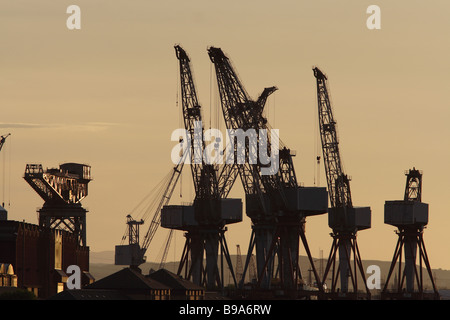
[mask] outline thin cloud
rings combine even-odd
[[[62,130],[60,129],[77,130],[98,131],[105,130],[111,127],[121,125],[117,123],[101,122],[88,122],[86,123],[69,123],[71,124],[63,123],[56,124],[54,123],[50,124],[34,123],[0,123],[0,128],[9,129],[55,129]]]
[[[42,124],[26,123],[0,123],[0,128],[11,128],[9,129],[21,128],[30,129],[41,128],[50,127],[47,125]]]

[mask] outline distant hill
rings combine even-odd
[[[100,279],[113,273],[120,270],[127,266],[116,266],[114,263],[114,251],[104,251],[100,252],[90,252],[90,272],[96,279]],[[154,263],[150,262],[144,264],[140,267],[144,274],[148,274],[151,269],[155,270],[159,269],[159,263]],[[175,273],[178,268],[178,262],[168,262],[165,266],[166,269]]]
[[[109,275],[127,266],[118,266],[114,265],[114,251],[103,251],[101,252],[90,252],[90,272],[97,280]],[[433,276],[437,285],[438,289],[450,289],[450,270],[436,269],[432,269]],[[383,286],[390,267],[390,261],[368,260],[364,260],[363,264],[365,271],[369,265],[376,265],[380,267],[381,273],[381,281]],[[306,256],[300,256],[300,267],[302,272],[302,276],[305,281],[309,283],[309,278],[314,279],[312,272],[308,271],[311,268],[309,262]],[[150,262],[140,266],[144,274],[148,274],[150,269],[159,270],[159,263],[154,263]],[[424,285],[425,289],[431,289],[431,282],[425,268],[423,268]],[[321,265],[325,269],[326,261],[327,260],[314,258],[315,267],[320,274]],[[168,262],[165,266],[166,269],[175,273],[177,272],[178,266],[178,262]],[[231,273],[226,269],[224,272],[225,284],[231,283],[232,281]],[[231,257],[234,267],[236,264],[236,255],[232,255]],[[362,285],[362,278],[360,278],[358,282]],[[245,262],[245,257],[242,255],[242,261]],[[393,284],[393,279],[391,279],[389,283]],[[369,276],[367,273],[365,277]]]

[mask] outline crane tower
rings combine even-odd
[[[257,285],[262,289],[272,289],[272,279],[276,277],[280,278],[281,288],[287,293],[296,295],[299,291],[299,281],[302,277],[298,262],[299,252],[299,243],[301,239],[313,267],[312,259],[304,232],[304,223],[307,216],[325,213],[327,206],[327,196],[325,188],[310,188],[300,187],[297,181],[292,159],[295,153],[282,143],[274,143],[278,137],[272,138],[270,125],[263,115],[264,106],[268,96],[275,91],[276,87],[265,88],[258,99],[254,100],[249,96],[227,57],[220,48],[210,47],[207,52],[215,68],[217,81],[223,114],[227,129],[249,133],[256,132],[255,139],[246,139],[244,143],[246,159],[251,157],[253,152],[259,148],[268,152],[275,151],[278,155],[278,159],[272,159],[278,167],[275,172],[266,171],[268,164],[260,159],[254,162],[248,161],[241,162],[237,167],[246,196],[246,215],[252,219],[252,232],[244,268],[244,278],[252,256],[252,251],[256,250],[256,264],[258,276]],[[260,134],[266,130],[267,138]]]
[[[350,186],[350,177],[345,174],[340,153],[336,121],[334,117],[327,86],[327,76],[316,66],[313,70],[316,80],[320,135],[321,139],[324,163],[330,202],[330,207],[328,211],[328,226],[333,230],[332,235],[333,241],[324,275],[323,282],[325,282],[331,267],[332,273],[330,298],[358,298],[358,272],[362,278],[366,291],[366,298],[371,297],[367,286],[357,241],[357,231],[371,228],[371,212],[370,207],[353,207]],[[337,251],[339,256],[339,266],[335,268]],[[353,293],[349,292],[349,277],[353,287]],[[337,282],[340,277],[340,293],[337,292]],[[351,258],[352,254],[354,263],[352,268]]]
[[[66,230],[75,235],[78,239],[79,245],[86,246],[86,214],[88,211],[82,207],[81,202],[88,194],[88,184],[91,180],[91,168],[89,165],[74,163],[65,163],[56,168],[44,170],[41,164],[27,164],[25,171],[24,178],[28,183],[41,197],[44,201],[43,207],[38,210],[39,216],[39,225],[43,227]]]
[[[220,168],[218,164],[206,162],[203,153],[205,146],[201,107],[198,100],[190,65],[190,59],[184,49],[176,44],[175,49],[176,56],[179,61],[183,117],[186,135],[180,138],[180,142],[185,145],[188,153],[195,192],[195,198],[192,205],[184,205],[178,206],[174,205],[162,207],[162,227],[185,231],[186,241],[178,271],[179,276],[184,271],[184,277],[199,285],[204,285],[209,289],[216,287],[224,287],[223,267],[219,268],[219,248],[221,253],[221,260],[225,257],[232,275],[235,285],[237,285],[225,236],[226,225],[242,221],[242,199],[226,199],[237,175],[233,174],[232,165],[225,164]],[[204,257],[206,257],[206,264],[204,267]]]
[[[432,274],[431,268],[423,238],[423,232],[425,227],[428,223],[428,204],[422,201],[422,172],[414,168],[405,172],[406,177],[406,186],[403,200],[389,201],[385,201],[385,208],[384,219],[385,223],[397,227],[398,240],[385,285],[382,291],[382,299],[439,299],[439,295]],[[428,293],[424,292],[423,279],[423,264],[424,264],[432,285],[433,293]],[[396,266],[398,261],[398,275],[394,290],[388,291],[389,282]],[[416,265],[417,251],[419,252],[419,270]],[[404,255],[404,268],[402,273],[402,248]]]

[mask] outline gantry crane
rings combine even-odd
[[[228,130],[241,130],[246,133],[257,132],[257,139],[248,139],[245,143],[245,155],[250,159],[258,149],[260,156],[263,151],[276,156],[263,163],[260,158],[255,162],[246,161],[239,163],[237,167],[246,196],[246,214],[252,219],[252,233],[244,269],[243,279],[249,264],[253,250],[256,249],[256,261],[258,276],[258,287],[265,289],[271,288],[271,279],[278,274],[282,288],[292,292],[296,292],[301,274],[298,261],[299,255],[299,239],[301,239],[312,266],[315,270],[304,232],[304,223],[307,216],[325,213],[327,206],[327,196],[325,188],[309,188],[299,187],[292,160],[294,153],[280,141],[278,135],[273,138],[268,132],[271,128],[263,114],[264,105],[268,96],[275,91],[277,87],[269,87],[264,90],[259,98],[255,101],[250,98],[228,59],[220,48],[210,47],[207,52],[215,68],[224,119]],[[276,170],[271,170],[270,165],[275,165]],[[316,271],[315,276],[319,280]]]
[[[66,163],[60,165],[59,169],[55,168],[44,170],[41,164],[27,164],[25,171],[24,178],[28,183],[41,197],[44,201],[43,207],[38,210],[39,216],[39,226],[47,228],[67,230],[78,238],[78,244],[82,246],[87,246],[86,239],[86,216],[87,210],[82,207],[81,202],[88,194],[88,184],[91,180],[91,168],[89,165],[74,163]]]
[[[340,277],[340,297],[350,297],[358,294],[358,271],[364,281],[367,297],[371,296],[365,280],[365,275],[357,243],[357,231],[371,228],[371,212],[369,207],[353,207],[350,186],[350,178],[344,173],[339,147],[336,121],[334,117],[327,87],[327,77],[321,70],[316,67],[312,70],[316,79],[319,121],[319,127],[330,202],[330,207],[328,213],[328,224],[333,231],[332,235],[333,241],[324,275],[323,282],[325,282],[331,267],[332,273],[330,298],[337,297],[337,282]],[[349,277],[353,286],[353,293],[350,294],[348,286]],[[339,264],[336,269],[336,254],[339,250]],[[354,263],[352,269],[351,258],[352,254]]]
[[[186,141],[190,156],[191,169],[195,192],[195,198],[192,206],[167,206],[163,208],[163,227],[174,229],[184,230],[186,239],[185,245],[177,274],[182,274],[184,268],[184,277],[192,280],[195,284],[204,285],[211,290],[214,286],[223,287],[223,265],[219,268],[219,246],[221,250],[221,259],[225,258],[231,271],[236,286],[236,281],[225,236],[227,224],[239,222],[242,220],[242,199],[226,199],[236,177],[231,165],[225,164],[220,168],[217,163],[206,161],[203,151],[205,150],[204,133],[201,108],[197,96],[188,55],[181,46],[175,45],[176,56],[179,61],[183,118],[187,135],[181,138]],[[182,221],[174,222],[175,217],[182,217]],[[204,266],[203,259],[206,255],[206,265]],[[192,263],[188,265],[189,258]]]
[[[414,168],[405,172],[406,178],[406,185],[403,200],[389,201],[385,201],[385,215],[384,219],[385,223],[397,227],[398,240],[386,281],[381,294],[382,299],[434,299],[439,300],[439,294],[434,281],[430,264],[423,237],[423,232],[425,227],[428,223],[428,204],[422,201],[422,172]],[[423,284],[423,264],[424,264],[432,285],[433,292],[425,292]],[[388,290],[389,282],[396,266],[398,261],[398,277],[393,290]],[[417,251],[419,251],[419,269],[418,271],[416,263]],[[402,248],[404,252],[404,268],[402,273]]]

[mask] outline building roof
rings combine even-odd
[[[66,290],[55,295],[49,298],[49,300],[129,300],[130,298],[118,290],[113,290],[91,289],[77,289],[73,290]]]
[[[182,278],[182,277],[175,274],[165,269],[160,269],[157,271],[153,272],[146,276],[147,278],[155,280],[166,285],[172,289],[193,290],[204,290],[204,288],[195,284],[192,282]]]
[[[167,290],[171,289],[168,286],[161,283],[156,280],[147,278],[140,273],[136,271],[129,268],[124,268],[124,269],[98,280],[89,285],[84,288],[89,289],[118,289],[116,290],[126,289],[137,290],[135,289],[150,290]]]
[[[56,233],[60,235],[63,235],[66,239],[71,237],[74,239],[76,239],[72,233],[66,230],[57,229],[46,227],[44,227],[34,224],[23,221],[9,220],[0,220],[0,241],[16,241],[17,235],[19,228],[24,229],[28,232],[32,232],[34,235],[38,236],[47,232],[51,232]]]
[[[37,225],[24,222],[21,222],[13,220],[0,220],[0,241],[15,241],[17,237],[17,234],[19,227],[23,226],[28,230],[32,230],[36,232],[41,228]]]

